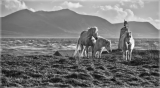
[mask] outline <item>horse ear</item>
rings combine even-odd
[[[95,31],[97,30],[96,27],[92,27],[90,30],[91,33],[97,32]]]
[[[89,28],[87,34],[90,35],[92,31],[92,28]]]
[[[95,26],[95,32],[98,32],[98,27]]]
[[[109,40],[110,45],[111,44],[111,40]]]

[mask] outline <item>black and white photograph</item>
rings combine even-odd
[[[160,0],[0,0],[0,66],[0,87],[3,88],[160,88],[160,70],[159,66],[160,54]]]

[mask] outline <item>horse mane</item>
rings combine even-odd
[[[91,39],[94,44],[96,43],[96,40],[92,35]]]
[[[132,38],[132,32],[127,31],[129,32],[125,33],[128,35],[126,35],[128,38],[129,34]]]
[[[102,37],[99,37],[96,42],[94,46],[94,54],[95,56],[98,51],[101,58],[102,50],[103,52],[103,48],[104,46],[107,50],[108,53],[111,49],[111,40],[106,39]],[[108,50],[109,50],[109,51],[108,52]]]
[[[95,26],[93,27],[89,27],[87,32],[88,36],[89,36],[94,33],[97,33],[98,32],[98,28]]]
[[[81,37],[83,33],[88,32],[84,30],[84,32],[83,30],[80,35]]]
[[[98,32],[98,27],[94,26],[95,27],[89,27],[88,30],[89,31],[93,29],[95,29],[95,32]]]
[[[107,40],[107,41],[111,43],[111,40]]]
[[[124,34],[126,34],[124,38],[124,41],[122,42],[129,42],[131,38],[132,40],[133,37],[131,32],[127,32]],[[126,39],[127,39],[127,40],[126,41]]]
[[[111,45],[111,40],[106,39],[107,43]]]
[[[98,35],[98,38],[104,38],[102,36]]]
[[[103,43],[110,43],[111,45],[111,40],[105,39],[104,37],[100,36],[98,36],[98,40],[99,38],[102,42],[103,40]]]

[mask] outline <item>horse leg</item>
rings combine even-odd
[[[79,53],[79,49],[78,44],[73,55],[73,57],[75,57],[78,51],[78,55]]]
[[[87,56],[85,55],[85,51],[86,47],[84,45],[83,49],[82,53],[83,51],[82,55],[83,57]]]
[[[127,58],[128,62],[129,60],[130,55],[129,50],[127,50]]]
[[[96,58],[99,58],[99,51],[97,51],[96,54]]]
[[[129,50],[126,50],[125,54],[126,62],[128,59],[128,53],[127,55],[128,51]]]
[[[130,51],[128,49],[128,61],[130,58]]]
[[[123,51],[123,59],[125,59],[125,51]]]
[[[118,49],[120,50],[121,38],[120,36],[118,44]]]
[[[102,51],[104,50],[101,50],[100,53],[100,57],[101,59]]]
[[[93,54],[94,59],[96,56],[96,51],[94,49]]]
[[[94,58],[94,47],[92,45],[92,58]]]
[[[129,54],[130,52],[130,62],[131,60],[132,54],[132,50],[130,50]]]
[[[84,50],[83,45],[79,46],[81,47],[80,54],[81,57],[83,57],[83,54]]]
[[[87,59],[88,57],[88,46],[86,46],[86,47]]]
[[[96,54],[96,58],[100,57],[99,56],[99,51],[97,51]]]
[[[73,55],[73,57],[75,57],[77,53],[78,49],[76,49]]]
[[[79,64],[79,61],[81,49],[78,47],[74,54],[77,54],[78,51],[78,58],[77,59],[79,60],[76,60],[76,63]],[[80,47],[81,48],[81,45]]]
[[[86,53],[86,46],[84,49],[84,56],[86,57],[87,56]]]
[[[129,49],[128,55],[129,53],[128,58],[130,62],[131,60],[131,55],[130,57],[131,54]]]
[[[95,58],[98,58],[98,51],[96,51],[95,54]]]
[[[128,50],[127,54],[128,52],[128,58],[127,58],[129,62],[130,58],[130,51]]]

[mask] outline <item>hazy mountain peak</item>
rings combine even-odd
[[[29,13],[34,13],[30,10],[26,9],[21,9],[23,10],[20,10],[16,12],[14,12],[19,14],[22,13],[26,14]],[[14,14],[14,13],[13,13],[13,14]]]
[[[60,12],[66,14],[76,14],[76,12],[69,9],[60,9],[62,10],[53,11],[56,12]]]
[[[67,8],[65,9],[58,10],[61,11],[69,11],[73,12],[73,11]]]
[[[29,14],[33,14],[34,13],[30,10],[26,9],[21,9],[23,10],[20,10],[16,12],[10,14],[6,16],[5,17],[5,18],[11,16],[12,16],[13,19],[13,16],[25,15]]]
[[[39,36],[39,34],[41,38],[42,35],[46,37],[50,36],[51,37],[78,37],[82,30],[87,30],[88,27],[97,26],[99,30],[99,35],[104,36],[102,37],[118,38],[120,33],[119,33],[121,28],[123,27],[123,23],[112,24],[108,21],[100,17],[88,15],[82,15],[75,12],[69,9],[64,9],[56,11],[51,11],[47,12],[45,11],[41,11],[33,12],[27,9],[23,9],[23,10],[18,11],[7,16],[2,19],[2,36],[9,36],[11,37],[20,34],[28,36]],[[143,37],[147,38],[152,37],[158,37],[158,29],[156,29],[153,25],[148,22],[141,22],[131,21],[127,23],[129,23],[129,27],[132,32],[134,37]],[[12,35],[10,34],[16,34],[14,35],[10,36]]]

